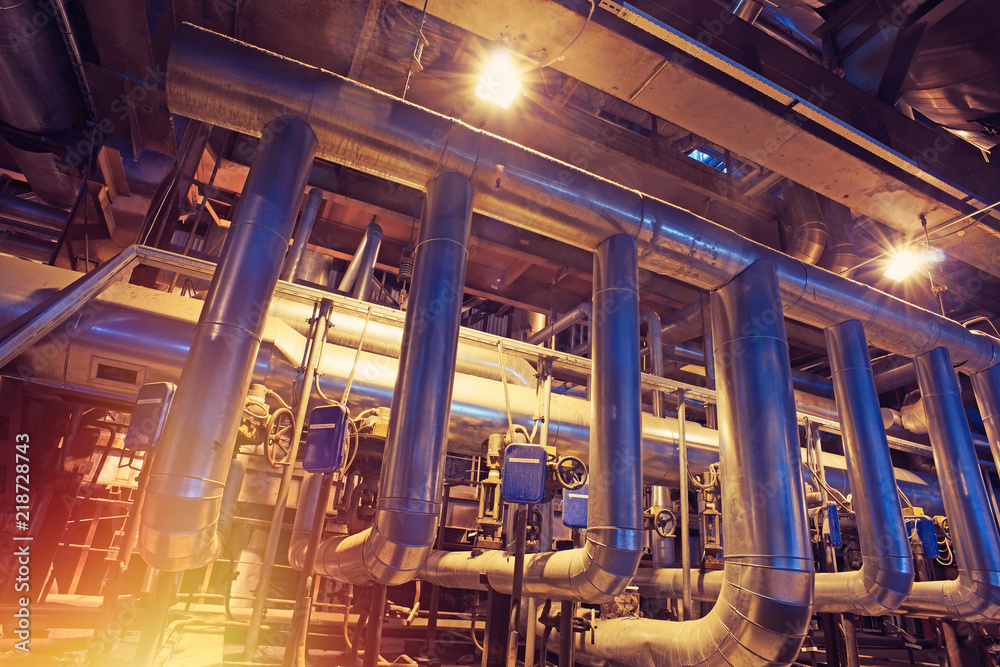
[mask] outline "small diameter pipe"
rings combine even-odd
[[[689,471],[685,428],[686,410],[685,391],[680,389],[677,393],[678,399],[678,438],[680,458],[679,464],[680,470],[680,497],[681,531],[683,620],[690,620],[694,618],[691,585],[690,521],[689,492]]]

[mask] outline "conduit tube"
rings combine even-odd
[[[403,584],[414,577],[435,543],[443,489],[443,475],[467,257],[473,197],[470,179],[459,173],[445,172],[428,183],[408,310],[404,325],[402,346],[383,461],[374,527],[345,538],[332,538],[319,544],[315,572],[342,581],[355,584],[376,583],[389,586]],[[301,569],[306,542],[300,541],[290,547],[290,563]]]
[[[637,618],[609,619],[598,624],[586,649],[614,665],[653,667],[657,665],[723,667],[784,666],[796,659],[811,621],[814,572],[807,523],[788,351],[775,272],[767,262],[757,262],[712,296],[712,317],[719,398],[721,481],[726,495],[722,516],[726,529],[724,582],[719,599],[707,617],[680,623]]]
[[[586,543],[578,549],[525,555],[522,594],[527,597],[599,603],[622,592],[634,574],[643,551],[642,516],[642,455],[636,243],[629,235],[618,234],[599,244],[594,254],[593,335],[594,371],[591,379],[590,490]],[[497,549],[472,558],[465,552],[433,552],[420,574],[421,579],[444,587],[493,590],[508,594],[513,590],[514,556]]]
[[[205,565],[216,558],[222,545],[217,530],[224,486],[249,384],[254,370],[266,314],[282,266],[297,211],[315,153],[316,139],[308,125],[298,118],[283,116],[270,121],[264,131],[271,140],[262,142],[233,217],[229,235],[202,310],[154,460],[139,529],[139,549],[146,562],[161,571],[176,572]]]
[[[915,575],[909,541],[903,522],[899,499],[863,328],[858,321],[848,321],[826,330],[827,348],[829,353],[847,463],[863,560],[862,569],[853,572],[821,573],[816,576],[815,603],[817,611],[877,616],[894,612],[909,593]]]
[[[290,281],[295,278],[303,254],[315,223],[318,212],[323,200],[322,191],[317,188],[313,188],[308,192],[307,200],[300,219],[295,231],[293,243],[286,256],[281,275],[281,280]]]
[[[345,292],[349,290],[352,297],[361,300],[366,296],[370,288],[375,266],[383,235],[383,231],[377,223],[371,222],[366,228],[364,236],[341,281],[338,286],[338,290]]]
[[[600,242],[619,232],[637,237],[641,267],[709,290],[719,288],[759,259],[774,265],[786,316],[824,329],[852,318],[861,321],[873,346],[912,357],[942,346],[948,348],[963,371],[972,373],[992,366],[1000,360],[1000,340],[972,333],[959,324],[879,291],[799,261],[680,208],[645,195],[474,128],[325,71],[272,54],[186,23],[177,29],[169,58],[166,86],[170,111],[253,135],[278,111],[306,117],[317,133],[323,158],[399,183],[421,188],[437,172],[452,170],[470,174],[477,191],[477,212],[577,247],[593,250]]]
[[[938,348],[915,359],[914,364],[929,423],[929,430],[935,466],[937,470],[959,573],[956,580],[913,583],[912,594],[899,609],[909,613],[945,616],[970,622],[990,622],[1000,617],[1000,536],[992,515],[965,413],[958,382],[948,350]]]

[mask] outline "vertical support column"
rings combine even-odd
[[[236,209],[225,248],[209,289],[153,465],[140,527],[139,544],[144,560],[161,571],[180,571],[204,565],[216,558],[221,547],[216,528],[225,480],[270,301],[281,270],[302,192],[316,149],[316,138],[307,124],[298,118],[284,116],[271,121],[266,128],[242,195]]]

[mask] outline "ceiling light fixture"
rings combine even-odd
[[[894,252],[886,268],[885,276],[895,281],[900,282],[914,272],[923,268],[927,265],[943,261],[944,255],[940,249],[931,249],[921,250],[913,248],[905,248]]]
[[[496,104],[507,109],[521,89],[520,73],[510,53],[504,50],[498,50],[493,53],[482,74],[476,93],[479,98]]]

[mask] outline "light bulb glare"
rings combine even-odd
[[[494,52],[481,77],[476,93],[479,98],[496,104],[507,109],[521,89],[521,84],[519,72],[510,53],[502,49]]]

